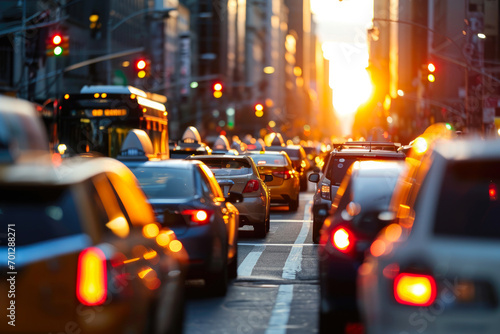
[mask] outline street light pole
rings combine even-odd
[[[160,9],[154,8],[148,8],[141,10],[129,15],[113,25],[112,22],[111,17],[108,18],[107,27],[106,37],[107,49],[107,53],[109,56],[112,52],[112,32],[117,29],[120,25],[124,23],[130,19],[140,15],[151,13],[155,13],[168,14],[172,11],[176,11],[177,8],[172,7],[170,8],[164,8]],[[107,84],[111,86],[111,60],[107,60]]]

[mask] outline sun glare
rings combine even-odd
[[[332,70],[332,78],[330,84],[333,96],[332,101],[337,114],[340,116],[355,113],[360,105],[366,102],[372,94],[373,87],[369,76],[366,70],[362,67],[357,68],[355,67],[337,67]]]

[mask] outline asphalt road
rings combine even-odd
[[[313,192],[300,193],[299,209],[294,213],[289,213],[287,207],[272,207],[270,231],[265,239],[254,238],[252,227],[243,227],[239,232],[238,278],[231,282],[227,295],[223,298],[206,297],[199,282],[188,282],[185,328],[186,334],[206,334],[210,333],[225,334],[251,334],[255,333],[278,334],[318,333],[318,316],[319,298],[317,246],[312,243],[312,226],[310,209]],[[309,190],[314,187],[310,183]]]

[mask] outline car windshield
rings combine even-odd
[[[252,169],[250,163],[246,161],[239,159],[221,159],[208,158],[204,159],[198,159],[205,163],[212,171],[215,176],[232,175],[239,175],[252,174]]]
[[[192,169],[161,167],[137,167],[132,170],[148,198],[155,199],[189,198],[195,196],[194,175]]]
[[[287,165],[285,157],[281,155],[267,155],[264,154],[260,155],[250,155],[250,157],[254,160],[256,165],[259,166],[268,166],[270,165],[275,166],[283,166]]]
[[[15,233],[16,246],[22,246],[81,233],[82,229],[77,211],[73,192],[66,186],[0,186],[0,225],[2,229],[0,233],[0,245],[7,245],[8,227],[11,227]]]
[[[446,236],[453,236],[467,238],[486,238],[500,239],[500,226],[499,222],[500,212],[500,201],[498,192],[500,188],[500,162],[486,161],[478,162],[459,162],[452,164],[447,168],[438,201],[434,230],[435,235]]]

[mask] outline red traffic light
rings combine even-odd
[[[214,84],[213,87],[214,91],[221,91],[223,87],[221,83],[219,82],[218,82]]]
[[[56,34],[52,37],[52,41],[53,45],[60,45],[62,42],[62,36],[60,34]]]
[[[258,111],[262,111],[264,108],[262,104],[260,103],[259,103],[255,105],[255,110]]]
[[[145,60],[141,59],[136,62],[136,67],[138,70],[142,70],[146,68],[147,64]]]
[[[435,72],[436,68],[434,64],[433,63],[429,63],[427,66],[428,71],[431,72]]]

